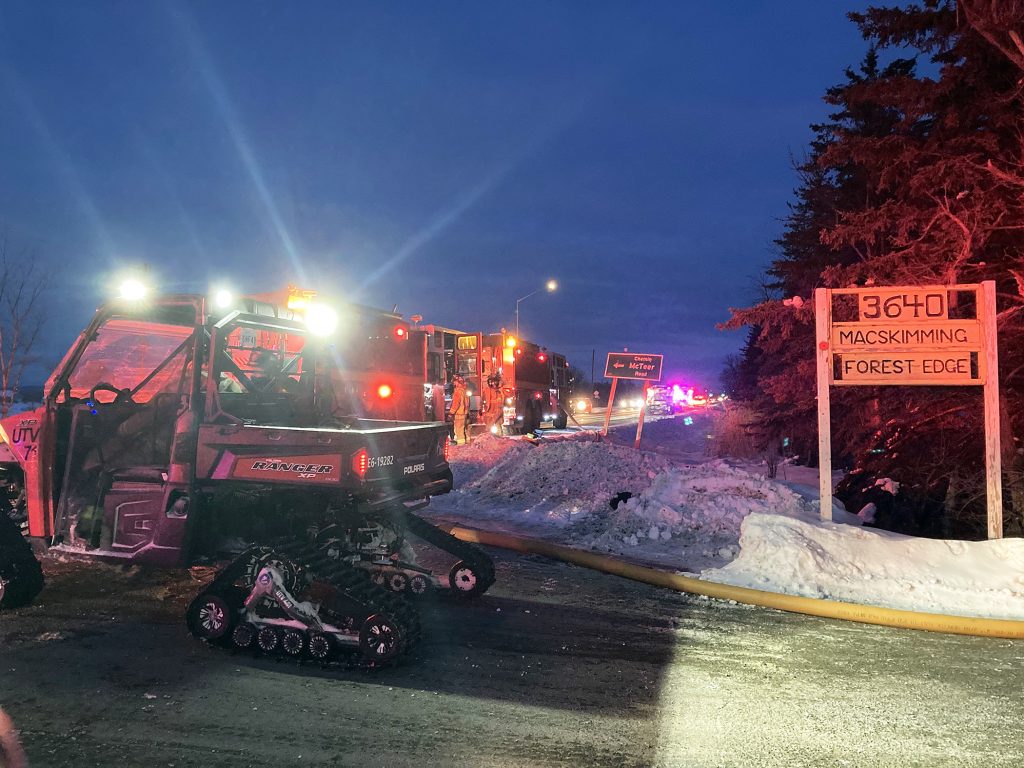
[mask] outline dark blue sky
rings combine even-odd
[[[638,3],[344,3],[338,2],[52,3],[0,0],[0,225],[14,248],[29,247],[53,272],[52,302],[60,310],[49,325],[44,356],[55,361],[104,296],[105,282],[120,265],[146,263],[170,291],[199,291],[224,278],[246,291],[268,290],[293,281],[458,328],[490,330],[514,324],[515,300],[556,276],[563,288],[522,302],[523,334],[564,353],[589,373],[590,355],[620,348],[666,353],[668,369],[713,384],[725,356],[739,347],[743,336],[716,331],[729,306],[750,304],[796,181],[790,163],[810,139],[808,124],[825,116],[822,92],[863,56],[864,46],[840,2]]]

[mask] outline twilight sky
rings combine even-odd
[[[823,92],[863,57],[864,45],[844,12],[861,3],[800,1],[712,3],[504,2],[53,2],[0,0],[0,228],[15,254],[27,250],[53,273],[50,300],[55,308],[42,351],[45,368],[55,363],[124,265],[147,264],[166,290],[197,293],[226,280],[244,291],[266,291],[294,282],[459,329],[488,331],[514,326],[515,301],[556,277],[562,289],[522,301],[522,335],[563,353],[589,373],[591,354],[620,349],[666,353],[666,369],[713,387],[724,357],[740,347],[742,334],[718,332],[713,325],[755,298],[754,280],[769,259],[796,180],[790,164],[810,139],[809,123],[824,118]]]

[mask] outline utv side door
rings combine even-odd
[[[194,363],[202,348],[202,331],[196,326],[197,309],[190,303],[154,307],[140,314],[101,313],[59,379],[50,398],[55,418],[55,470],[61,469],[55,524],[56,541],[66,547],[129,561],[171,565],[183,560],[191,483],[191,463],[185,472],[179,462],[172,461],[172,449],[189,454],[185,441],[192,434],[194,454],[195,398],[199,377]]]

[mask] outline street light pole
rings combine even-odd
[[[515,311],[516,319],[516,337],[518,340],[520,333],[520,322],[519,324],[520,313],[519,306],[522,301],[544,290],[550,293],[558,289],[558,282],[552,279],[548,280],[544,288],[540,288],[518,299],[517,298]]]
[[[527,294],[520,299],[515,299],[515,337],[519,339],[519,302],[530,297],[536,293],[540,293],[541,289],[540,288],[535,291]]]

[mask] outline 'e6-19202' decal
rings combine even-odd
[[[242,479],[249,479],[271,481],[298,481],[318,483],[331,483],[340,481],[340,461],[337,455],[300,455],[302,456],[258,457],[239,457],[235,459],[232,477]]]

